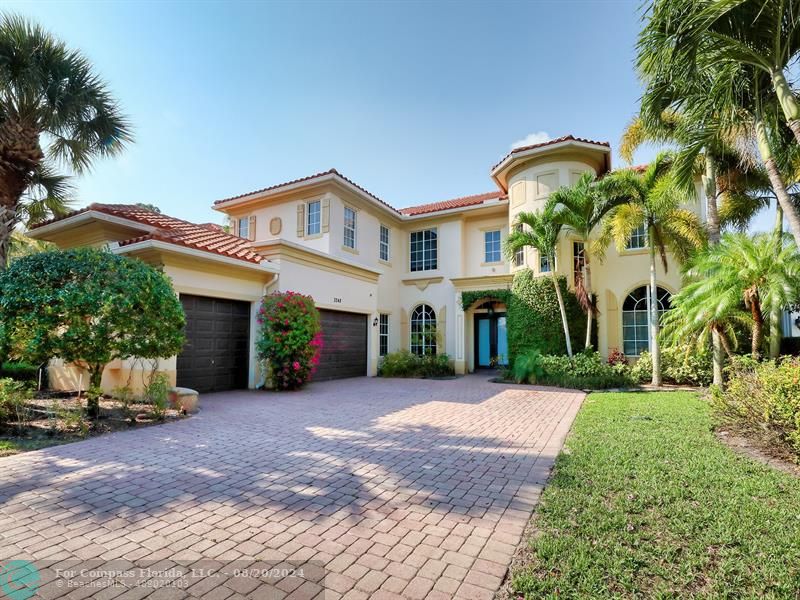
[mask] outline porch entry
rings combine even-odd
[[[476,313],[474,317],[475,353],[475,368],[488,367],[508,364],[508,351],[506,317],[506,312],[495,312],[492,306],[489,306],[487,312]]]

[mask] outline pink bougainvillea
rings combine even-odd
[[[265,296],[257,317],[260,328],[257,346],[259,357],[268,361],[270,378],[274,389],[295,389],[300,387],[310,379],[319,363],[320,352],[323,346],[319,313],[311,297],[289,291],[275,293]]]

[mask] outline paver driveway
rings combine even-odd
[[[302,392],[276,394],[245,391],[205,396],[200,414],[178,423],[117,434],[0,460],[0,556],[1,560],[31,558],[42,573],[38,592],[42,597],[99,598],[426,598],[490,598],[498,587],[584,394],[498,385],[476,375],[448,381],[356,379],[314,384]],[[297,571],[252,572],[253,559],[256,567],[293,568]],[[193,572],[168,570],[175,565],[202,567]],[[205,570],[209,564],[221,568],[216,574]]]

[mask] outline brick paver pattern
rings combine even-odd
[[[312,561],[325,567],[325,580],[286,578],[276,585],[251,578],[197,578],[188,589],[129,586],[67,589],[44,577],[38,595],[48,598],[198,598],[223,600],[237,598],[490,599],[498,589],[583,397],[580,392],[495,384],[479,374],[447,381],[362,378],[312,384],[302,391],[282,394],[246,391],[203,396],[199,414],[178,423],[107,435],[81,442],[0,459],[0,562],[24,558],[75,567],[76,561],[152,562],[160,567],[212,560],[219,564],[254,558],[267,565]]]

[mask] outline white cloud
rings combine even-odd
[[[515,142],[511,145],[511,149],[533,145],[550,141],[552,138],[546,131],[537,131],[529,134],[525,137]]]

